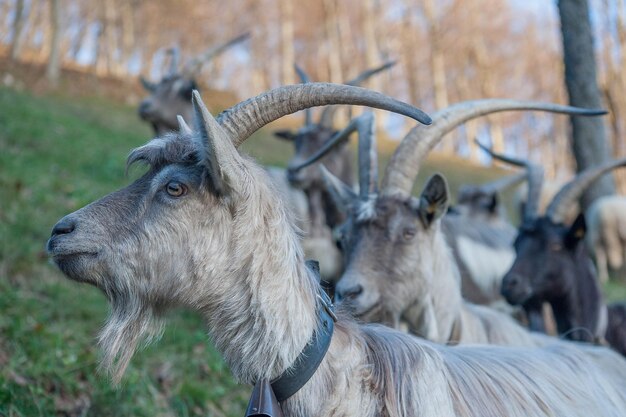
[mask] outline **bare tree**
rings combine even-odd
[[[565,68],[565,81],[569,97],[570,104],[574,106],[592,108],[603,108],[602,96],[597,83],[596,64],[594,54],[592,30],[590,21],[588,0],[558,0],[558,7],[561,23],[561,27]],[[574,116],[570,118],[572,127],[572,146],[579,172],[591,166],[599,164],[609,159],[609,149],[603,120],[599,118],[584,118]],[[605,176],[593,187],[589,187],[583,196],[582,201],[583,207],[587,207],[597,198],[614,193],[614,184],[611,176]]]
[[[12,37],[10,49],[9,56],[11,60],[17,60],[19,54],[21,43],[23,29],[25,20],[24,11],[24,0],[17,0],[14,13],[14,18],[12,26]]]
[[[50,29],[51,33],[50,40],[50,52],[47,69],[47,77],[50,84],[55,87],[58,85],[60,74],[60,30],[61,24],[60,19],[60,0],[50,0]]]
[[[293,2],[293,0],[280,0],[281,24],[281,47],[282,51],[281,58],[281,78],[283,84],[294,84],[294,71],[293,66],[295,61],[294,40]]]

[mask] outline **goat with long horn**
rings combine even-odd
[[[607,162],[599,166],[591,167],[580,173],[560,190],[550,203],[544,216],[536,216],[527,220],[521,225],[515,242],[516,258],[509,272],[504,276],[502,284],[502,293],[510,304],[523,306],[529,318],[529,322],[533,330],[544,331],[544,324],[539,306],[545,301],[551,305],[559,334],[569,339],[583,341],[599,341],[612,338],[607,333],[607,325],[610,320],[607,314],[620,311],[616,306],[608,309],[604,303],[594,267],[584,240],[587,230],[585,217],[582,212],[571,225],[565,223],[567,211],[580,197],[586,188],[603,175],[616,168],[626,166],[626,158]],[[624,348],[626,339],[616,342]],[[621,326],[612,326],[617,329]]]
[[[318,122],[314,123],[310,111],[305,114],[306,120],[305,126],[295,132],[288,130],[275,131],[275,135],[294,144],[295,153],[288,163],[288,178],[292,185],[305,191],[309,200],[312,229],[328,227],[333,228],[343,222],[344,217],[343,213],[337,210],[330,200],[330,196],[325,191],[321,177],[317,168],[307,168],[302,166],[303,162],[311,157],[330,143],[330,139],[337,133],[332,124],[338,106],[326,106],[323,111]],[[349,184],[353,184],[352,154],[346,145],[348,136],[341,136],[341,140],[337,141],[330,152],[324,153],[323,163],[331,172]],[[344,85],[357,86],[373,76],[392,67],[395,62],[388,62],[380,66],[364,71],[351,80],[347,81]],[[297,67],[302,83],[310,82],[310,78],[301,68]]]
[[[348,194],[334,186],[339,180],[327,180],[337,200],[342,200],[349,209],[348,225],[341,228],[347,269],[337,284],[336,293],[338,299],[351,305],[355,313],[363,319],[383,322],[396,327],[404,320],[412,332],[437,342],[488,343],[515,345],[534,345],[544,343],[544,338],[529,333],[508,316],[488,308],[466,303],[461,296],[459,271],[442,231],[441,220],[447,209],[449,197],[446,181],[441,175],[433,176],[418,199],[411,196],[413,181],[426,154],[455,126],[467,120],[496,111],[530,109],[590,115],[602,114],[602,111],[580,109],[550,104],[500,100],[488,100],[457,104],[435,114],[432,125],[424,128],[416,127],[402,141],[394,153],[388,166],[379,192],[366,199],[345,200]]]
[[[238,381],[242,383],[284,380],[302,368],[298,362],[324,331],[329,305],[320,294],[316,275],[305,263],[297,231],[265,171],[236,148],[255,125],[259,127],[277,117],[318,104],[367,103],[360,89],[343,90],[346,94],[333,94],[331,85],[324,89],[325,99],[314,99],[304,92],[321,92],[312,84],[269,93],[215,119],[204,106],[198,94],[194,94],[195,127],[192,135],[167,134],[131,152],[129,163],[145,161],[151,168],[133,183],[61,219],[54,227],[47,248],[56,265],[71,279],[97,286],[107,295],[113,309],[99,337],[104,352],[103,365],[119,381],[136,347],[146,335],[154,334],[155,323],[167,310],[181,306],[201,313],[215,346]],[[280,396],[280,407],[285,416],[331,416],[360,417],[417,415],[421,417],[502,415],[513,416],[620,416],[626,408],[626,362],[608,349],[560,342],[542,349],[519,349],[478,346],[454,348],[433,344],[388,328],[358,324],[340,311],[327,350],[311,376],[294,395]],[[408,113],[426,121],[422,114],[411,107]],[[238,121],[236,130],[226,122]]]
[[[249,38],[250,34],[246,33],[208,50],[199,56],[188,61],[179,72],[180,51],[178,47],[170,48],[167,53],[170,57],[170,68],[158,83],[151,82],[142,77],[140,79],[142,84],[149,94],[140,104],[138,111],[140,118],[152,125],[155,135],[162,135],[177,128],[177,115],[182,115],[186,120],[191,120],[193,113],[191,98],[192,91],[198,89],[196,79],[203,64],[209,61],[225,51]]]

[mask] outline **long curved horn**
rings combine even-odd
[[[359,118],[358,128],[359,136],[358,152],[359,176],[359,197],[363,200],[367,199],[369,195],[377,193],[378,189],[378,156],[376,142],[374,115],[369,111],[362,114]]]
[[[254,132],[265,125],[284,116],[310,107],[334,104],[360,105],[382,109],[401,114],[411,118],[421,123],[428,124],[432,122],[431,118],[421,110],[410,105],[391,98],[383,94],[362,88],[339,84],[319,83],[308,83],[280,87],[266,92],[242,102],[223,112],[218,117],[218,121],[230,136],[236,148],[242,143]]]
[[[511,175],[480,185],[480,189],[487,193],[494,193],[501,192],[509,188],[511,188],[520,184],[527,178],[527,172],[519,172],[519,173]]]
[[[180,56],[180,49],[176,46],[167,50],[167,54],[170,55],[170,63],[168,71],[168,75],[171,76],[177,74],[179,64]]]
[[[290,167],[290,170],[296,172],[309,166],[317,162],[334,149],[350,135],[354,132],[358,130],[358,124],[362,122],[362,118],[358,117],[351,120],[347,126],[342,130],[336,133],[329,139],[311,156],[300,164]],[[361,142],[359,139],[359,145]]]
[[[546,210],[546,216],[555,224],[564,223],[568,210],[575,201],[578,200],[586,189],[605,173],[619,167],[626,166],[626,158],[623,158],[604,163],[598,166],[588,168],[581,172],[571,181],[564,186],[560,190],[551,201]]]
[[[296,64],[294,64],[295,70],[299,77],[301,81],[301,83],[310,83],[311,81],[310,76],[309,78],[308,74],[304,71],[305,70]],[[312,117],[312,110],[311,108],[307,108],[306,110],[305,108],[305,126],[310,126],[313,124]]]
[[[539,206],[541,198],[541,192],[543,183],[544,169],[539,165],[526,160],[519,159],[495,152],[490,148],[476,140],[475,143],[484,151],[494,158],[512,165],[525,168],[528,182],[528,189],[526,203],[524,207],[523,220],[525,222],[529,221],[537,216]]]
[[[203,53],[192,59],[186,63],[181,73],[185,78],[194,78],[200,70],[203,64],[211,60],[231,47],[246,40],[250,37],[250,33],[247,32],[226,42],[210,48]]]
[[[296,64],[294,64],[294,67],[296,72],[300,79],[301,83],[307,83],[311,82],[311,80],[309,76],[305,71],[303,68]]]
[[[396,61],[389,61],[384,64],[378,67],[363,71],[358,75],[354,78],[344,83],[344,84],[354,86],[360,86],[361,84],[372,76],[392,67],[396,64]],[[334,116],[339,106],[328,106],[323,110],[321,115],[319,124],[332,130],[333,124]]]
[[[376,141],[374,127],[374,116],[372,112],[364,112],[363,114],[351,120],[347,127],[337,133],[324,144],[316,153],[299,165],[288,168],[292,171],[298,171],[318,161],[322,158],[354,132],[358,130],[359,192],[359,197],[364,200],[371,194],[377,192],[378,182],[378,166]]]
[[[426,127],[418,125],[407,134],[394,153],[386,168],[381,187],[381,192],[385,194],[396,194],[409,195],[411,191],[421,163],[431,149],[439,143],[443,136],[457,126],[471,119],[492,113],[511,110],[537,110],[560,113],[589,116],[606,114],[605,110],[590,110],[554,104],[500,99],[487,99],[458,103],[435,113],[432,126]]]

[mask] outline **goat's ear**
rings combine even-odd
[[[227,195],[237,180],[238,173],[236,171],[239,164],[237,151],[228,135],[222,128],[205,106],[197,90],[193,90],[192,100],[196,130],[200,137],[203,151],[200,160],[205,169],[205,174],[209,187],[214,194],[220,196]]]
[[[447,211],[449,200],[449,193],[447,183],[444,177],[440,174],[434,174],[428,181],[420,197],[417,209],[417,212],[420,219],[425,227],[429,227],[432,223],[443,216]]]
[[[272,133],[277,137],[277,138],[289,141],[293,141],[295,139],[296,135],[293,131],[289,130],[277,130]]]
[[[157,84],[149,81],[145,78],[142,76],[140,76],[140,81],[144,89],[151,93],[155,91],[157,86]]]
[[[346,184],[330,172],[324,165],[320,165],[321,174],[326,188],[330,194],[334,203],[335,203],[340,211],[345,212],[349,209],[357,198],[357,194]]]
[[[585,217],[583,213],[580,213],[565,235],[564,243],[567,248],[572,249],[576,248],[579,242],[584,239],[587,230]]]

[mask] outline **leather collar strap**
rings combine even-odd
[[[318,318],[318,325],[311,338],[303,350],[294,362],[292,366],[288,369],[280,376],[271,382],[271,386],[278,402],[283,402],[294,394],[304,386],[313,375],[322,361],[330,345],[334,328],[334,324],[337,320],[332,302],[320,285],[317,297],[319,301],[317,312]],[[316,264],[308,263],[308,265],[315,273],[319,274],[319,268]]]

